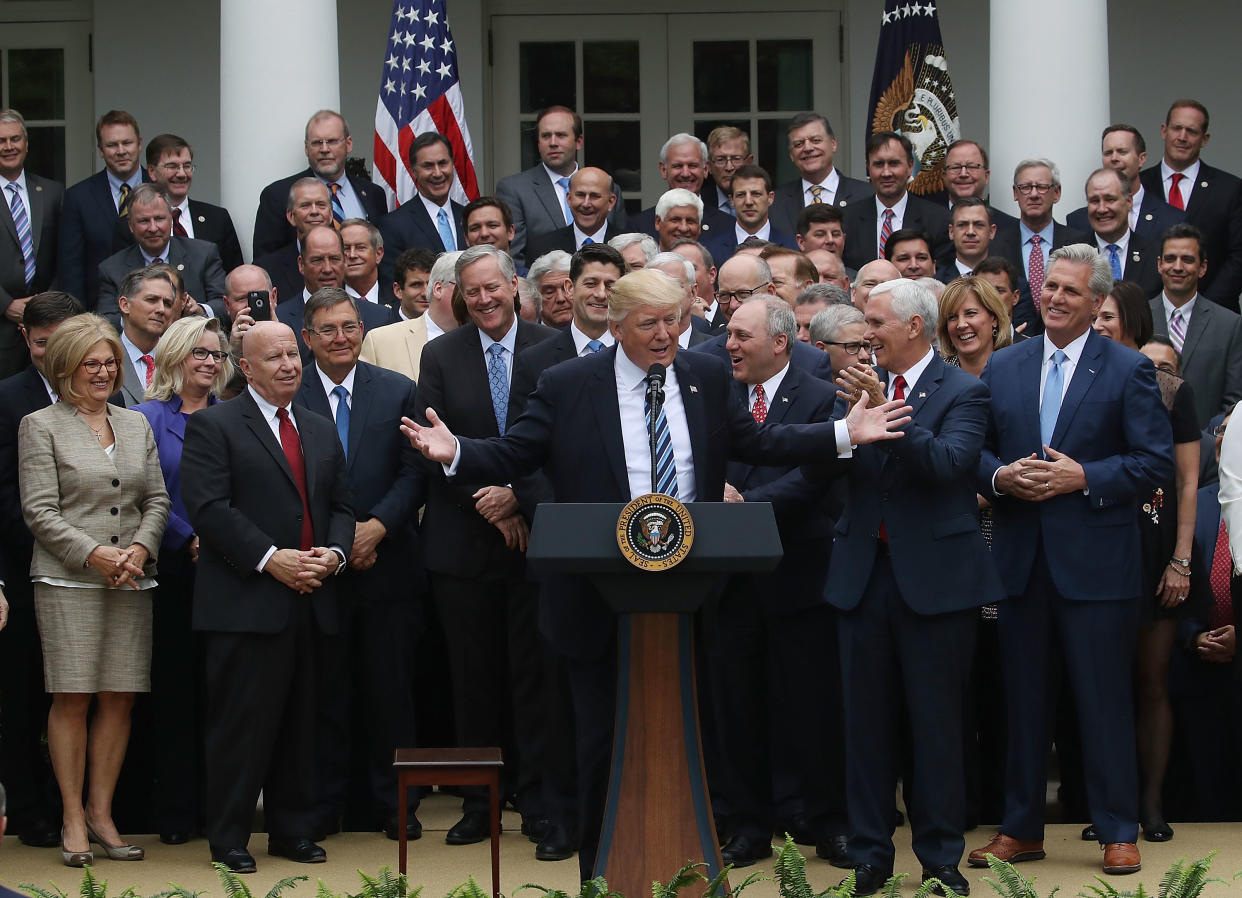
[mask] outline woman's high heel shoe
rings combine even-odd
[[[64,830],[62,827],[60,844],[62,855],[62,859],[65,866],[76,868],[81,868],[94,863],[94,858],[93,853],[89,848],[85,851],[70,851],[66,849],[64,841]]]
[[[89,841],[102,847],[108,858],[112,860],[125,861],[140,861],[145,859],[145,852],[143,848],[136,846],[125,844],[114,846],[108,844],[102,840],[89,824],[86,826]]]

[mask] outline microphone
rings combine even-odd
[[[654,362],[649,368],[647,374],[647,391],[646,396],[649,413],[649,437],[651,464],[651,493],[658,493],[658,476],[657,472],[658,462],[657,433],[656,423],[663,403],[663,386],[665,382],[666,370],[664,365]]]

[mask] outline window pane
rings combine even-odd
[[[584,103],[582,111],[586,113],[639,113],[639,43],[635,41],[583,42],[583,77]]]
[[[539,161],[537,142],[537,123],[532,120],[519,122],[519,145],[521,149],[521,170],[525,170],[536,165]]]
[[[716,119],[695,119],[693,129],[694,135],[706,142],[711,131],[718,127],[725,126],[735,127],[750,135],[752,122],[748,119]]]
[[[695,41],[693,47],[694,95],[694,110],[695,114],[744,110],[750,109],[750,86],[749,41]]]
[[[611,174],[621,191],[641,191],[641,160],[640,137],[641,122],[635,121],[587,121],[584,125],[584,143],[585,165],[597,167]]]
[[[28,170],[45,177],[64,182],[66,178],[66,143],[64,126],[27,126],[29,150],[25,165]]]
[[[800,177],[798,170],[789,157],[787,133],[788,119],[766,119],[758,121],[758,138],[755,148],[756,162],[769,172],[774,185],[779,185]]]
[[[520,47],[521,113],[532,113],[551,105],[561,105],[577,109],[575,54],[574,41],[561,42],[523,42]]]
[[[756,42],[757,84],[758,111],[798,111],[812,108],[812,42],[808,40],[793,40],[779,41],[761,40]]]
[[[8,54],[9,62],[9,106],[18,110],[28,120],[63,119],[65,102],[64,67],[64,49],[11,49]]]

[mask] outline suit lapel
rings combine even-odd
[[[6,181],[0,180],[0,198],[3,211],[0,217],[4,224],[6,229],[20,250],[20,240],[17,232],[10,205],[12,195],[8,189]]]
[[[1209,301],[1201,295],[1195,303],[1195,307],[1187,328],[1186,335],[1181,352],[1183,368],[1189,363],[1199,340],[1212,324],[1212,312]]]
[[[372,372],[364,363],[359,363],[355,366],[354,389],[351,396],[347,459],[347,468],[351,468],[361,448],[361,435],[366,429],[373,405]]]
[[[296,487],[296,482],[282,447],[247,389],[239,398],[242,403],[241,410],[242,415],[247,425],[258,440],[273,458],[291,483]]]
[[[550,180],[543,170],[541,165],[534,170],[534,192],[541,202],[553,222],[559,222],[558,227],[563,227],[565,220],[564,209],[559,200],[557,193]]]
[[[27,179],[27,195],[29,200],[33,246],[36,258],[40,247],[41,235],[45,213],[45,199],[42,184],[28,174]]]
[[[426,320],[426,312],[424,315],[417,318],[411,326],[405,329],[404,341],[409,360],[411,371],[416,372],[420,370],[421,353],[427,341]]]
[[[932,359],[924,370],[916,383],[908,386],[905,401],[912,409],[912,417],[917,419],[922,408],[929,398],[937,392],[943,378],[945,363],[938,355],[933,352]]]
[[[1106,339],[1089,330],[1087,341],[1064,395],[1050,444],[1050,448],[1058,448],[1075,415],[1082,400],[1100,370],[1101,340]]]
[[[1185,204],[1187,217],[1200,211],[1200,207],[1209,201],[1209,193],[1214,179],[1214,171],[1205,164],[1201,164],[1198,174],[1200,180],[1192,185],[1189,201]]]
[[[615,356],[617,351],[615,347],[600,353],[607,356],[607,361],[597,366],[594,376],[588,388],[592,397],[591,406],[595,415],[597,432],[601,435],[609,469],[613,474],[620,495],[628,498],[630,492],[620,416],[615,373]]]
[[[1041,447],[1040,410],[1040,383],[1045,341],[1042,336],[1035,336],[1030,341],[1031,348],[1019,366],[1019,378],[1020,408],[1028,410],[1026,418],[1029,434],[1027,444],[1037,447]]]
[[[710,470],[707,441],[709,431],[707,421],[702,383],[690,368],[680,357],[675,357],[674,366],[678,379],[679,388],[691,443],[693,459],[696,471],[706,472]]]

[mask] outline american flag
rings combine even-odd
[[[451,143],[457,175],[450,196],[461,204],[478,197],[478,186],[472,159],[472,146],[464,112],[456,51],[446,17],[444,0],[397,0],[392,15],[376,111],[373,180],[386,191],[391,208],[411,198],[416,193],[408,156],[409,146],[419,134],[437,130]]]

